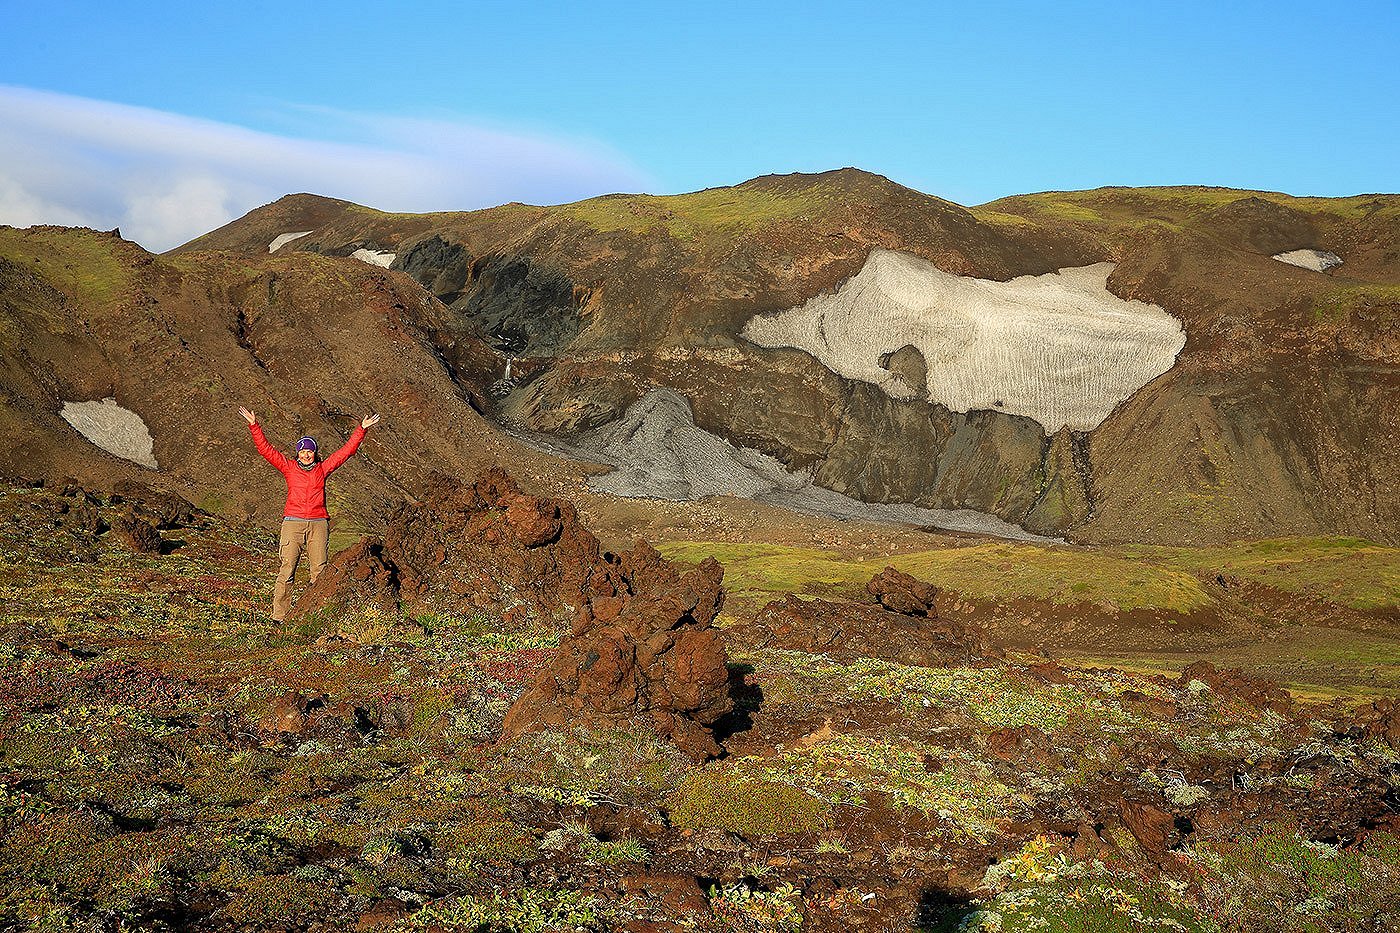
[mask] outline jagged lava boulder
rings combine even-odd
[[[939,617],[936,606],[937,588],[888,566],[867,583],[866,592],[877,604],[841,603],[820,599],[804,599],[792,594],[767,604],[757,613],[752,624],[735,630],[734,635],[760,646],[854,657],[872,657],[909,665],[943,667],[1002,657],[1002,652],[988,642],[985,632],[978,627]]]
[[[468,615],[483,612],[500,617],[504,624],[554,624],[568,630],[554,659],[509,711],[503,727],[507,738],[538,727],[641,719],[697,759],[719,753],[711,728],[733,706],[728,689],[727,654],[713,621],[723,603],[722,569],[713,559],[682,575],[645,541],[624,554],[603,553],[597,538],[580,524],[571,502],[526,495],[506,472],[493,467],[467,486],[448,477],[437,476],[420,502],[402,504],[392,513],[382,537],[367,537],[337,556],[294,608],[294,616],[371,607],[389,613],[419,609]]]
[[[866,583],[866,591],[884,608],[892,612],[906,615],[937,618],[936,601],[939,590],[934,586],[888,566]]]
[[[1295,710],[1296,704],[1289,692],[1274,682],[1253,677],[1240,670],[1230,669],[1221,670],[1208,661],[1197,661],[1185,668],[1178,677],[1178,687],[1189,690],[1193,681],[1204,685],[1218,695],[1237,698],[1262,709],[1269,709],[1281,715],[1289,715]]]
[[[504,728],[507,737],[538,726],[566,726],[589,721],[643,717],[690,756],[703,760],[720,753],[711,728],[733,705],[728,689],[727,656],[722,639],[712,623],[723,602],[722,569],[712,558],[682,576],[643,541],[620,559],[618,577],[629,592],[593,597],[589,611],[582,613],[549,668],[523,694],[505,717]]]
[[[1393,697],[1385,697],[1363,705],[1354,710],[1342,731],[1352,729],[1361,737],[1385,744],[1396,750],[1400,750],[1400,699]]]

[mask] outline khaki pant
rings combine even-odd
[[[290,589],[302,552],[306,550],[309,560],[310,582],[314,583],[327,564],[328,554],[328,522],[324,519],[311,521],[288,519],[282,522],[279,543],[280,565],[274,592],[273,620],[280,622],[285,620],[291,606]]]

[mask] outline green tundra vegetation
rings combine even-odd
[[[621,929],[636,921],[683,922],[698,930],[1358,930],[1400,923],[1400,835],[1361,813],[1396,788],[1400,751],[1336,724],[1366,692],[1285,712],[1202,681],[1066,663],[1047,675],[1043,658],[1021,654],[936,668],[735,642],[730,659],[745,716],[720,760],[692,762],[642,723],[534,732],[500,742],[501,717],[564,635],[548,620],[346,609],[276,626],[264,616],[276,555],[272,535],[209,517],[166,533],[167,554],[136,554],[107,533],[92,541],[68,530],[79,494],[9,487],[0,500],[0,927],[43,931],[144,929],[545,931]],[[1215,599],[1207,576],[1223,573],[1372,610],[1395,608],[1395,552],[1356,540],[1309,538],[1215,548],[1087,551],[992,543],[906,554],[887,561],[976,601],[996,592],[1072,608],[1079,599],[1137,609],[1192,611]],[[664,547],[683,562],[718,555],[739,602],[787,593],[860,600],[863,581],[886,564],[810,549],[690,541]],[[1118,813],[1128,797],[1174,816],[1158,839]],[[93,507],[111,524],[122,507],[100,499]]]

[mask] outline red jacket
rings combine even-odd
[[[261,425],[255,423],[249,427],[258,451],[274,468],[280,471],[286,480],[288,489],[284,517],[314,520],[328,518],[325,501],[325,484],[327,477],[354,454],[366,433],[362,426],[356,427],[345,444],[323,461],[315,463],[310,469],[303,470],[297,461],[279,452],[266,440]]]

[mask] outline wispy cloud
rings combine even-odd
[[[516,200],[534,203],[557,203],[620,190],[648,188],[648,179],[621,156],[589,142],[496,130],[452,121],[355,114],[302,108],[300,123],[351,143],[270,134],[228,124],[143,108],[0,84],[0,223],[16,226],[49,223],[123,229],[123,235],[156,252],[173,247],[289,192],[308,191],[398,211],[470,209]]]

